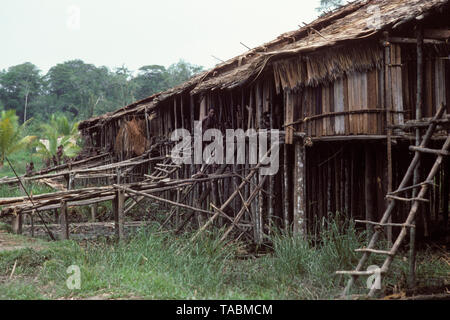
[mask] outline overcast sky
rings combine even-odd
[[[181,59],[210,68],[219,62],[210,55],[226,60],[247,51],[239,42],[241,41],[251,48],[275,38],[283,32],[294,30],[303,22],[309,23],[319,15],[315,9],[319,4],[319,0],[169,0],[162,1],[139,0],[15,0],[3,1],[0,13],[0,70],[28,61],[35,64],[44,72],[57,63],[73,59],[80,59],[98,66],[104,65],[112,69],[124,65],[134,71],[144,65],[155,64],[167,66]]]

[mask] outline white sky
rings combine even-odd
[[[247,51],[239,42],[241,41],[249,47],[254,47],[275,38],[282,33],[296,29],[303,22],[309,23],[319,15],[315,8],[319,6],[319,0],[166,0],[162,1],[142,0],[20,0],[7,1],[3,0],[1,5],[0,18],[0,70],[28,61],[34,63],[45,73],[52,65],[73,59],[81,59],[87,63],[115,68],[125,64],[130,70],[136,70],[144,65],[155,64],[167,66],[181,59],[209,68],[219,62],[210,55],[226,60]],[[79,26],[77,22],[77,7],[80,13]]]

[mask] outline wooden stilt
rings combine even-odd
[[[294,235],[299,234],[306,237],[306,209],[305,186],[305,149],[303,145],[303,142],[298,139],[295,142],[295,178],[296,182],[294,190],[294,205],[295,207],[293,221],[293,231]]]
[[[269,179],[269,185],[268,208],[268,234],[270,234],[272,230],[272,226],[274,223],[274,216],[275,212],[274,207],[275,197],[274,199],[275,189],[275,176],[270,176]],[[273,103],[274,96],[273,87],[272,87],[269,82],[269,98],[267,102],[268,104],[270,115],[270,128],[275,128],[275,123],[274,116],[275,118],[274,112],[275,114]],[[270,136],[269,138],[271,142],[272,137]]]
[[[345,156],[344,163],[345,170],[344,171],[345,178],[344,187],[344,211],[347,216],[349,216],[350,212],[350,208],[349,197],[350,199],[349,190],[350,179],[349,168],[349,161],[347,156]]]
[[[290,231],[289,230],[289,193],[290,191],[288,177],[288,152],[287,147],[288,147],[285,143],[283,146],[283,151],[284,155],[283,160],[283,211],[284,227],[286,232]]]
[[[422,102],[423,84],[422,80],[423,64],[423,32],[422,27],[423,26],[419,25],[417,31],[417,80],[416,103],[416,120],[420,120],[422,116]],[[416,239],[416,229],[411,227],[410,232],[410,246],[409,265],[408,284],[410,288],[415,288],[415,271],[416,249],[415,243]],[[418,184],[420,177],[420,161],[414,170],[413,180],[413,184]],[[416,146],[419,146],[421,144],[420,133],[420,128],[416,128]],[[416,198],[417,193],[415,188],[413,191],[413,198]],[[412,222],[414,225],[415,219]]]
[[[116,191],[116,195],[114,199],[113,200],[113,207],[115,226],[115,233],[118,240],[120,240],[124,239],[124,204],[125,196],[124,191],[120,189]]]
[[[374,221],[374,200],[373,179],[374,169],[372,155],[370,151],[371,147],[370,145],[366,145],[365,148],[365,219],[368,221]],[[373,226],[367,223],[367,228],[369,239],[372,237],[373,231]]]
[[[147,108],[146,106],[144,110],[145,116],[146,132],[146,137],[149,142],[150,140],[150,123],[147,110]]]
[[[445,234],[448,234],[448,230],[449,228],[448,224],[449,208],[449,199],[450,171],[450,157],[448,157],[448,158],[444,160],[444,176],[442,189],[443,199],[442,201],[443,205],[443,212],[442,210],[443,218],[443,223],[444,227],[443,230]]]
[[[349,203],[350,209],[349,208],[350,217],[354,217],[357,212],[356,204],[356,200],[355,175],[355,153],[354,148],[351,149],[350,158],[350,191],[349,195],[350,199]]]
[[[60,219],[60,218],[59,214],[58,209],[53,209],[54,215],[54,223],[57,224],[61,221],[59,221]]]
[[[18,234],[22,234],[22,232],[23,218],[21,213],[19,213],[15,215],[12,220],[12,225],[13,233]]]
[[[391,66],[390,46],[386,44],[384,55],[384,75],[383,82],[384,86],[382,89],[384,107],[386,111],[385,115],[386,119],[387,135],[387,189],[388,193],[392,191],[392,187],[393,181],[392,176],[392,138],[391,140],[392,132],[391,124],[392,96],[391,79],[390,64]],[[388,240],[390,244],[392,241],[392,228],[388,227],[387,231],[388,235]],[[384,34],[387,43],[387,39],[389,35],[387,31]],[[392,222],[392,218],[393,217],[389,216],[388,221],[390,223]],[[389,199],[386,204],[389,205]]]
[[[97,212],[98,208],[98,203],[95,203],[91,205],[91,221],[94,222],[96,221]]]
[[[36,211],[34,209],[30,215],[31,232],[31,236],[34,237],[34,215]]]
[[[60,239],[63,240],[68,240],[69,238],[69,224],[68,217],[67,204],[65,201],[61,201],[60,208],[60,222],[61,230]]]
[[[13,233],[18,234],[22,234],[23,228],[23,218],[21,213],[19,211],[19,213],[14,216],[16,217],[13,217],[12,225]],[[27,195],[27,193],[23,186],[24,186],[24,181],[22,178],[18,178],[20,179],[19,188],[21,192],[22,195]]]
[[[265,187],[264,183],[263,183],[257,197],[256,202],[256,216],[257,232],[256,243],[260,245],[263,241],[264,231],[264,220],[266,213],[267,209],[264,201],[265,197],[262,191]],[[265,129],[265,125],[263,113],[263,84],[261,83],[256,86],[255,97],[256,112],[255,117],[256,129],[258,130]],[[255,181],[257,185],[259,181],[262,181],[262,176],[263,175],[259,174],[255,176]],[[260,157],[264,155],[261,154],[261,150],[259,150]]]
[[[331,166],[332,162],[331,160],[327,160],[325,166],[326,164],[326,175],[325,173],[326,179],[326,202],[327,206],[326,215],[328,217],[333,214],[332,209],[332,171]]]

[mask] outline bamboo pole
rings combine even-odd
[[[268,176],[264,175],[259,185],[259,186],[254,189],[247,200],[236,216],[232,224],[225,232],[221,238],[220,241],[224,241],[228,235],[234,227],[238,223],[246,209],[251,203],[257,195],[259,190],[266,180]]]
[[[33,210],[31,214],[29,215],[30,217],[31,231],[31,235],[33,238],[35,234],[34,231],[34,217],[35,211]]]
[[[364,179],[365,184],[365,219],[368,221],[374,221],[374,213],[373,188],[373,179],[374,169],[372,156],[370,150],[371,149],[369,145],[365,145],[365,181]],[[369,241],[372,236],[373,232],[373,225],[367,224],[368,237]]]
[[[274,208],[274,204],[275,198],[274,200],[275,184],[275,175],[269,177],[269,192],[270,196],[268,198],[268,233],[270,234],[272,230],[272,226],[274,222],[273,220],[275,211]],[[273,86],[269,84],[269,99],[268,104],[269,102],[270,122],[270,129],[275,128],[275,126],[273,102],[274,97]],[[269,138],[271,142],[272,137],[271,134]]]
[[[174,206],[178,206],[178,207],[197,212],[203,213],[209,215],[214,215],[215,213],[213,212],[197,208],[184,204],[175,202],[170,200],[150,194],[145,193],[131,189],[122,185],[118,185],[116,184],[112,186],[115,188],[121,189],[127,192],[128,193],[130,193],[143,196],[153,200]]]
[[[207,221],[198,231],[191,239],[192,242],[195,241],[195,240],[208,226],[212,224],[215,219],[219,216],[221,212],[212,204],[211,203],[211,207],[213,207],[216,211],[216,213],[210,217]]]
[[[271,146],[270,150],[266,152],[266,153],[261,159],[256,166],[250,169],[250,172],[228,199],[224,202],[220,208],[222,212],[230,205],[234,198],[238,195],[240,191],[256,173],[264,162],[265,162],[270,153],[276,149],[278,151],[279,144],[278,143]],[[253,197],[250,197],[247,201],[247,203],[251,203],[251,202],[258,193],[265,181],[268,175],[265,175],[257,188],[255,188],[252,192]],[[243,206],[237,215],[232,225],[222,238],[223,240],[231,230],[236,223],[236,219],[239,215],[239,219],[246,210]]]
[[[303,141],[297,139],[295,142],[295,171],[296,183],[294,191],[294,205],[295,207],[293,221],[293,235],[300,235],[306,238],[306,209],[305,186],[305,150],[303,145]]]
[[[423,64],[423,32],[422,25],[418,23],[417,36],[417,80],[416,103],[416,120],[420,120],[422,115],[421,113],[422,107],[423,84],[422,80]],[[410,232],[410,242],[409,265],[408,284],[410,288],[415,288],[415,270],[416,250],[415,246],[416,238],[416,229],[411,227]],[[413,180],[413,184],[418,184],[420,177],[420,161],[414,171]],[[416,146],[420,146],[420,128],[416,128]],[[416,196],[416,189],[413,189],[413,198],[417,197]],[[410,223],[414,224],[415,220]]]
[[[267,208],[265,204],[265,197],[262,191],[265,187],[265,184],[263,183],[258,193],[256,213],[257,215],[257,233],[256,244],[262,244],[264,235],[264,222],[267,211]],[[263,114],[263,105],[264,93],[263,84],[261,81],[256,87],[256,112],[257,130],[265,129],[265,126]],[[263,176],[260,173],[254,177],[256,181],[262,181]]]
[[[49,178],[62,177],[72,174],[74,175],[73,179],[80,178],[85,179],[89,178],[88,174],[83,176],[79,174],[86,173],[93,175],[91,178],[96,178],[100,177],[93,174],[95,172],[105,171],[110,170],[116,168],[134,166],[154,161],[160,161],[166,157],[157,157],[153,158],[141,160],[135,160],[131,159],[108,165],[104,165],[96,167],[84,169],[79,169],[69,170],[51,174],[39,175],[28,177],[20,177],[25,181],[31,181],[45,179]],[[18,182],[17,178],[12,178],[8,180],[0,181],[0,185],[5,184],[9,184]],[[103,175],[99,175],[102,177],[111,176],[108,174]],[[143,157],[141,156],[133,159],[140,159]]]
[[[290,188],[289,190],[288,171],[288,151],[287,149],[288,147],[285,143],[283,146],[283,209],[284,227],[286,232],[290,231],[289,230],[289,194]]]
[[[68,220],[67,203],[63,200],[61,201],[60,210],[60,220],[61,230],[60,239],[63,240],[68,240],[69,238],[69,225]]]
[[[21,213],[20,212],[14,216],[12,225],[13,233],[18,234],[22,234],[23,226],[23,217]],[[24,187],[24,183],[22,178],[19,178],[20,180],[19,188],[21,192],[21,194],[25,195],[27,194],[25,189]]]
[[[232,129],[237,129],[239,126],[238,121],[239,123],[239,119],[237,119],[236,114],[236,110],[238,115],[239,114],[238,107],[239,109],[239,104],[235,109],[233,97],[233,93],[231,91],[230,93],[230,102],[232,111],[231,113]],[[234,200],[233,207],[233,211],[236,212],[240,204],[240,200],[241,199],[237,198]],[[236,161],[233,161],[232,169],[233,173],[236,173],[240,166],[236,164]],[[236,175],[232,180],[235,187],[238,183],[238,178]],[[233,152],[235,152],[236,148],[234,148]]]
[[[443,204],[443,213],[442,211],[443,217],[444,231],[447,235],[448,233],[448,224],[449,206],[449,202],[450,170],[450,157],[447,157],[444,161],[444,167],[443,165],[444,174],[442,190],[443,198],[442,202]]]
[[[91,205],[91,221],[94,222],[96,221],[96,219],[98,208],[98,203],[96,203]]]
[[[14,234],[22,234],[22,232],[23,218],[21,213],[17,213],[12,219],[12,229]]]
[[[384,32],[383,34],[386,40],[385,45],[384,60],[384,77],[383,82],[385,87],[383,89],[384,101],[384,106],[386,110],[387,143],[387,191],[392,193],[392,133],[391,122],[392,100],[391,75],[390,68],[391,64],[390,47],[389,43],[387,40],[389,36],[389,32]],[[392,241],[392,228],[388,227],[387,230],[388,238],[388,242],[391,243]],[[392,218],[390,215],[387,222],[392,222]],[[390,203],[388,199],[388,205]]]
[[[64,240],[68,240],[69,238],[69,221],[67,203],[67,202],[63,200],[62,199],[60,208],[61,214],[60,212],[61,220],[61,239]],[[70,175],[65,175],[65,176],[67,183],[67,191],[72,190],[73,186],[73,174],[68,174]]]

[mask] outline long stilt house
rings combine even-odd
[[[205,118],[213,106],[221,129],[276,129],[280,131],[279,169],[276,175],[264,176],[257,173],[246,152],[245,163],[209,168],[206,174],[217,175],[229,172],[237,175],[211,181],[201,181],[188,190],[162,191],[161,198],[199,208],[198,214],[184,215],[178,212],[169,217],[180,231],[185,224],[196,225],[201,229],[210,224],[235,227],[236,234],[261,244],[273,226],[292,230],[296,233],[314,234],[317,223],[337,213],[367,223],[368,231],[383,234],[393,242],[413,220],[418,238],[429,237],[448,231],[448,220],[450,169],[448,153],[450,84],[450,6],[448,0],[368,0],[353,2],[327,14],[310,23],[216,66],[180,85],[104,115],[83,121],[79,126],[85,141],[85,149],[110,153],[116,162],[142,155],[151,148],[152,156],[168,156],[174,143],[170,138],[174,128],[184,128],[193,133],[194,122]],[[159,164],[146,163],[134,168],[132,180],[156,178],[189,179],[203,168],[197,164],[177,166],[165,161]],[[418,197],[422,186],[426,186],[427,198]],[[217,212],[217,219],[212,221],[205,211]],[[430,178],[428,174],[436,162],[438,156],[439,165]],[[420,203],[419,211],[410,216],[411,208]],[[427,129],[431,130],[426,142],[424,136]],[[395,210],[389,209],[392,203],[396,203]],[[417,167],[416,154],[421,163]],[[410,179],[407,187],[403,179]]]

